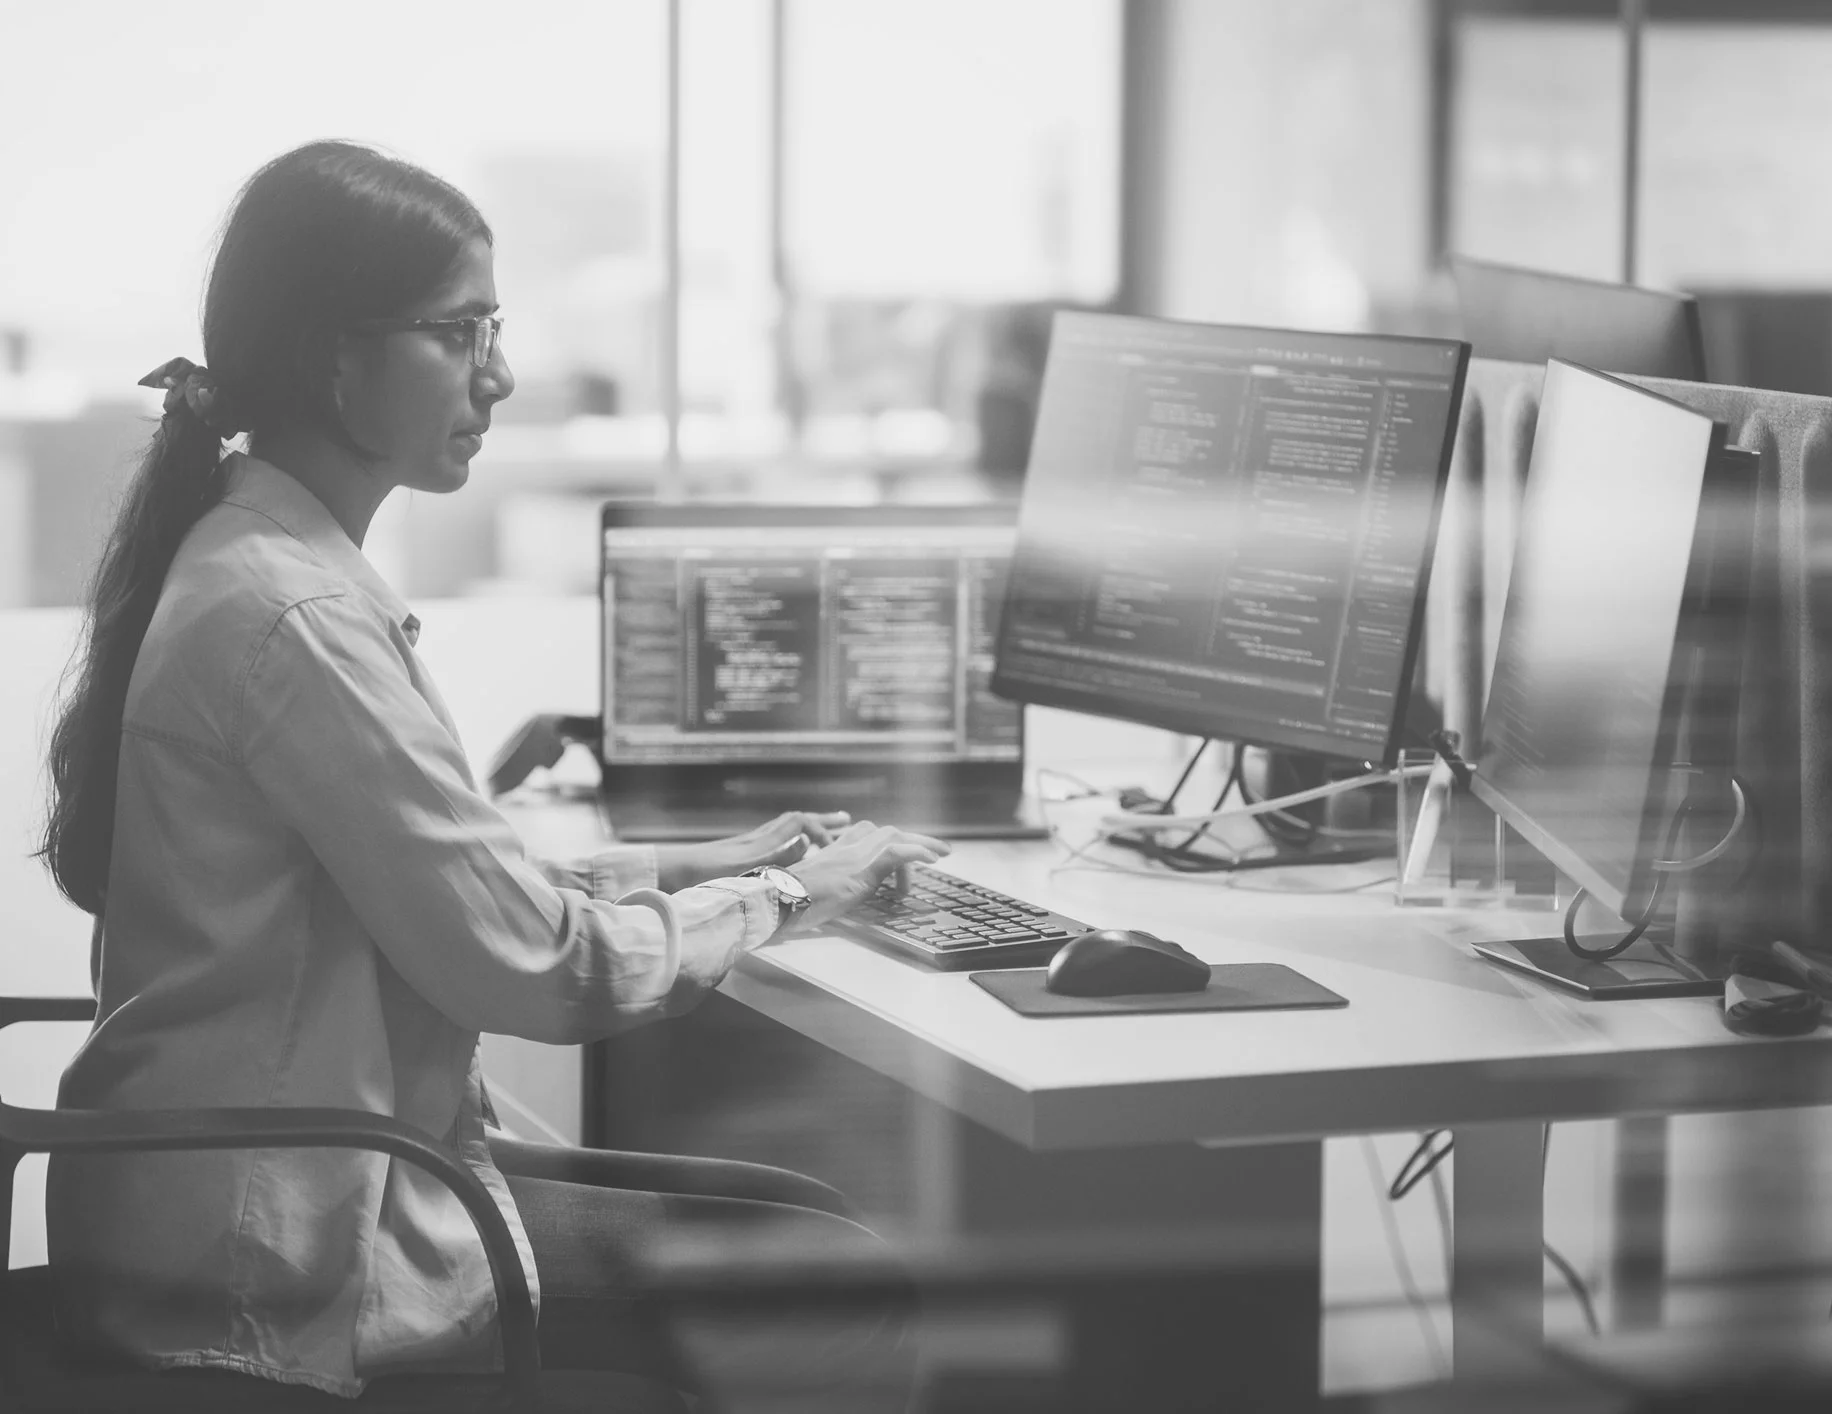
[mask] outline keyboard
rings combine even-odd
[[[832,925],[834,933],[885,947],[939,970],[992,969],[1034,965],[1047,961],[1068,939],[1088,930],[1088,925],[984,886],[923,866],[910,867],[907,891],[899,894],[894,880],[887,880],[872,898]]]

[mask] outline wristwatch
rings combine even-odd
[[[777,866],[765,865],[747,871],[742,877],[760,878],[770,885],[778,910],[778,932],[784,928],[811,905],[812,899],[804,884],[788,870]]]

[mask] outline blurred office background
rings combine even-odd
[[[408,597],[577,593],[594,587],[596,502],[609,494],[862,501],[1011,496],[1020,482],[1052,309],[1074,305],[1203,320],[1384,332],[1456,332],[1445,251],[1700,292],[1715,378],[1832,394],[1832,8],[1812,0],[1653,0],[1646,6],[1633,240],[1625,240],[1625,47],[1619,0],[661,0],[191,1],[178,10],[107,0],[6,7],[0,148],[0,608],[77,604],[114,501],[158,410],[136,378],[173,355],[201,356],[198,309],[213,233],[240,183],[266,158],[316,136],[369,140],[429,166],[474,196],[495,228],[507,353],[518,379],[460,496],[397,495],[376,520],[367,551]],[[848,1097],[797,1053],[764,1068],[677,1046],[680,1103],[654,1145],[777,1160],[833,1177],[875,1218],[895,1221],[913,1191],[898,1163],[875,1164],[857,1141],[870,1107],[902,1103],[861,1073]],[[1395,1303],[1378,1183],[1412,1142],[1338,1148],[1330,1170],[1332,1305]],[[1594,1279],[1605,1147],[1560,1138],[1549,1173],[1548,1228]],[[1825,1240],[1748,1222],[1695,1227],[1674,1270],[1766,1269],[1823,1256]],[[1675,1127],[1674,1205],[1690,1213],[1723,1211],[1751,1176],[1702,1123]],[[1803,1199],[1823,1161],[1818,1125],[1783,1111],[1760,1118],[1767,1199]],[[1429,1373],[1433,1341],[1398,1342],[1385,1316],[1338,1337],[1364,1384]],[[790,1043],[732,1008],[708,1024],[754,1029],[757,1049]],[[1437,1238],[1429,1212],[1417,1204],[1401,1218],[1420,1252]]]
[[[1197,319],[1377,331],[1455,331],[1440,259],[1446,249],[1610,279],[1623,275],[1623,42],[1617,0],[683,0],[577,0],[315,5],[194,0],[182,18],[115,0],[10,9],[0,103],[0,606],[76,603],[113,498],[157,412],[136,378],[173,354],[200,355],[197,315],[212,236],[240,181],[269,156],[317,135],[368,139],[429,166],[472,194],[495,227],[507,351],[519,380],[461,497],[400,496],[382,512],[369,552],[410,596],[588,589],[595,569],[592,502],[608,494],[930,499],[1011,494],[1021,474],[1052,308],[1074,304]],[[1634,278],[1704,293],[1715,377],[1832,392],[1832,95],[1832,15],[1815,3],[1665,1],[1647,11]]]

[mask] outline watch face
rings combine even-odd
[[[779,867],[771,866],[762,871],[764,877],[795,907],[803,907],[812,901],[804,884],[790,872]]]

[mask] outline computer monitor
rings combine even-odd
[[[1399,742],[1468,352],[1458,341],[1216,326],[1126,316],[1057,314],[1019,518],[1010,589],[1001,623],[993,690],[1012,698],[1249,744],[1356,762],[1392,762]]]
[[[1683,799],[1723,798],[1733,765],[1740,626],[1747,605],[1753,483],[1740,453],[1726,452],[1724,425],[1675,401],[1590,369],[1555,359],[1548,364],[1471,790],[1604,908],[1627,920],[1641,920],[1653,903],[1658,862]],[[1557,939],[1540,940],[1536,959],[1573,982],[1587,967]]]
[[[1512,266],[1452,254],[1450,264],[1457,289],[1465,336],[1478,357],[1538,364],[1555,357],[1622,374],[1704,381],[1706,374],[1698,304],[1691,296]]]
[[[991,694],[992,646],[1014,537],[1012,504],[823,506],[710,503],[607,502],[602,508],[602,765],[605,799],[620,833],[632,838],[699,837],[727,821],[735,826],[773,808],[898,811],[926,826],[1014,832],[1022,783],[1022,710]]]

